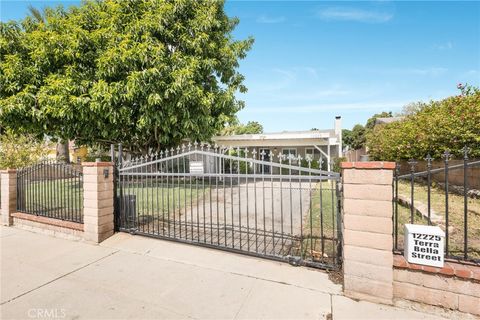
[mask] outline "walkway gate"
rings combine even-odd
[[[117,189],[116,221],[119,230],[144,235],[253,255],[278,260],[285,260],[293,264],[333,269],[339,267],[341,254],[339,183],[339,173],[320,170],[318,162],[289,155],[268,153],[263,150],[215,147],[194,144],[117,164]]]

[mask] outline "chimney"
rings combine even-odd
[[[338,150],[338,157],[342,157],[343,155],[342,135],[342,123],[341,116],[336,116],[335,118],[334,129],[336,138],[337,136]]]

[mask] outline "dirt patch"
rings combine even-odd
[[[329,270],[331,271],[327,271],[328,275],[328,277],[333,283],[343,285],[343,272],[340,270]]]

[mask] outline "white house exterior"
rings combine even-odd
[[[265,161],[269,161],[269,158],[272,153],[275,155],[281,154],[297,156],[299,155],[303,158],[308,157],[315,160],[322,160],[327,163],[327,167],[330,172],[332,165],[332,159],[342,156],[342,146],[341,117],[337,116],[335,122],[334,129],[324,130],[298,131],[289,131],[274,133],[250,134],[223,136],[217,136],[213,138],[213,142],[220,146],[246,148],[257,151],[257,157],[263,151]]]

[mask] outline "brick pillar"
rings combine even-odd
[[[16,198],[17,194],[16,185],[17,187],[16,178],[16,169],[8,169],[6,170],[0,170],[1,180],[0,184],[1,192],[1,215],[2,225],[7,226],[11,226],[13,223],[13,218],[10,214],[16,211]]]
[[[393,215],[392,204],[392,182],[395,163],[391,162],[345,162],[341,164],[342,172],[344,198],[343,209],[343,234],[344,240],[343,257],[344,279],[344,294],[349,297],[359,299],[388,304],[393,304],[393,252],[392,219]]]
[[[92,242],[99,243],[111,236],[114,232],[114,196],[113,175],[114,173],[112,163],[108,162],[83,163],[84,208],[84,239]],[[106,171],[108,171],[108,177],[105,177]]]

